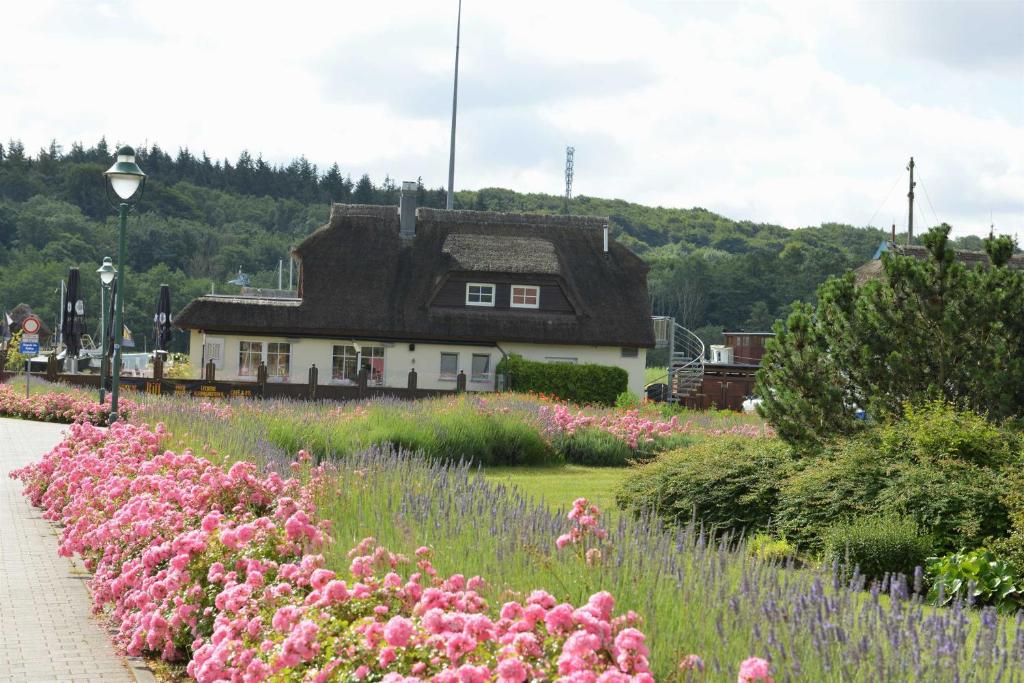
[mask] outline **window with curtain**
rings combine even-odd
[[[263,359],[263,342],[257,341],[239,341],[239,354],[238,375],[241,377],[256,377],[259,366]]]
[[[368,384],[383,385],[385,380],[385,347],[374,345],[362,345],[358,351],[355,345],[334,345],[333,349],[332,370],[332,381],[346,385],[359,383],[359,369],[366,369],[368,373]]]
[[[269,381],[285,382],[289,381],[290,371],[290,344],[283,342],[271,342],[267,344],[267,362],[268,377]]]
[[[518,285],[512,285],[511,290],[511,298],[510,303],[511,307],[526,308],[539,308],[539,293],[540,289],[538,286]]]

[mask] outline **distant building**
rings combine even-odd
[[[860,284],[883,277],[884,273],[882,261],[882,253],[892,253],[903,256],[908,256],[921,260],[932,258],[926,247],[919,245],[903,245],[890,241],[884,241],[880,245],[870,261],[854,270],[856,282]],[[990,263],[987,253],[980,251],[963,251],[954,251],[955,258],[966,266],[971,267],[979,264],[988,267]],[[1013,255],[1007,264],[1008,269],[1024,270],[1024,254],[1017,253]]]
[[[687,405],[699,408],[708,408],[712,406],[722,409],[741,410],[743,401],[754,394],[756,382],[756,374],[765,351],[765,345],[768,339],[774,337],[774,333],[764,332],[733,331],[724,333],[725,339],[724,344],[709,346],[709,359],[704,365],[704,374],[700,390],[697,394],[687,399]]]
[[[410,370],[416,369],[419,389],[455,388],[457,375],[465,372],[468,390],[485,391],[495,389],[495,367],[506,353],[551,363],[593,363],[623,367],[628,373],[630,391],[642,393],[647,349],[655,345],[646,280],[649,267],[630,250],[607,237],[607,219],[465,211],[448,211],[414,207],[415,192],[404,188],[400,207],[333,204],[329,223],[309,236],[293,252],[300,266],[297,293],[266,292],[261,295],[206,295],[193,300],[176,316],[175,325],[191,333],[191,361],[198,368],[213,359],[219,379],[255,379],[260,362],[266,363],[270,381],[306,383],[310,366],[317,365],[320,384],[354,384],[364,368],[372,386],[406,387]]]

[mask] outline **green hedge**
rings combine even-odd
[[[497,372],[509,375],[509,388],[514,391],[531,392],[553,395],[564,400],[587,404],[614,405],[618,396],[627,391],[628,375],[623,368],[593,364],[547,363],[527,360],[513,353],[498,364]]]
[[[902,574],[907,577],[912,577],[916,567],[924,567],[926,560],[932,553],[932,539],[927,534],[923,534],[913,519],[896,516],[866,516],[832,526],[824,535],[825,557],[826,562],[838,562],[851,572],[856,565],[866,578],[881,580],[887,574]]]
[[[664,453],[651,463],[637,468],[624,480],[616,496],[616,502],[621,509],[635,513],[651,510],[670,523],[686,523],[693,517],[705,525],[723,532],[748,533],[767,528],[778,503],[779,486],[792,464],[790,448],[777,439],[721,436],[699,441],[690,446]]]

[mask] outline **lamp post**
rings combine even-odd
[[[124,300],[126,293],[124,282],[127,216],[133,206],[129,202],[137,193],[140,199],[144,188],[146,176],[135,162],[135,151],[129,146],[122,146],[117,152],[116,161],[104,174],[109,182],[106,185],[109,200],[118,207],[120,220],[118,252],[117,283],[115,307],[113,360],[110,423],[116,422],[119,416],[118,407],[120,376],[122,363],[123,319]],[[111,189],[121,202],[114,202],[110,195]]]
[[[108,332],[108,307],[105,301],[105,295],[109,291],[117,272],[113,265],[110,257],[105,257],[101,266],[95,271],[99,274],[101,282],[101,360],[99,394],[99,403],[103,405],[106,389],[106,381],[108,366],[107,344]]]

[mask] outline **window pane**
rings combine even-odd
[[[290,343],[268,342],[267,359],[268,379],[275,381],[288,381],[290,372]]]
[[[489,305],[493,304],[494,300],[494,285],[484,284],[467,284],[467,303]]]
[[[511,303],[514,306],[531,307],[537,307],[539,298],[539,288],[534,286],[512,286]]]
[[[456,380],[458,371],[458,354],[454,353],[441,353],[440,374],[440,379],[445,380]]]
[[[384,347],[380,346],[362,346],[362,367],[368,371],[368,384],[382,385],[384,382]]]
[[[331,379],[337,381],[347,384],[356,382],[357,378],[356,360],[357,356],[354,346],[348,345],[335,345],[333,348],[332,371]]]
[[[252,341],[239,341],[239,376],[256,376],[262,357],[263,343]]]
[[[489,369],[490,355],[474,354],[472,360],[472,372],[471,379],[475,382],[489,380]]]

